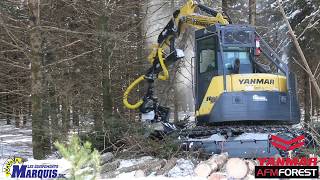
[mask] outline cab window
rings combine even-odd
[[[217,70],[216,51],[215,45],[215,41],[214,37],[210,37],[210,38],[199,40],[198,44],[199,52],[198,57],[199,55],[199,69],[200,73],[212,72],[216,70]]]

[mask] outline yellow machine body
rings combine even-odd
[[[259,73],[255,74],[234,74],[226,76],[226,80],[227,84],[226,83],[227,92],[232,92],[253,91],[270,91],[283,92],[287,92],[286,77],[281,75],[268,74],[264,73]],[[196,112],[196,116],[208,115],[213,109],[215,100],[219,98],[219,97],[224,91],[223,80],[223,76],[216,76],[212,78],[212,79],[205,95],[199,109]]]

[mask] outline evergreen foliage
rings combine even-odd
[[[99,165],[100,161],[100,155],[98,151],[94,149],[93,151],[92,148],[92,144],[87,141],[81,145],[79,137],[74,135],[71,139],[69,144],[67,145],[62,144],[58,142],[54,143],[59,152],[66,160],[70,161],[72,166],[70,170],[70,175],[68,179],[71,180],[91,180],[96,179],[100,169]]]

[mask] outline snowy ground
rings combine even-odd
[[[14,155],[25,158],[32,158],[32,132],[31,127],[29,124],[25,127],[21,128],[17,128],[16,129],[14,125],[6,125],[6,123],[4,120],[0,120],[0,159],[4,159]]]
[[[194,172],[195,165],[193,164],[191,160],[183,159],[178,159],[176,164],[167,174],[167,176],[159,175],[161,176],[156,176],[155,173],[157,172],[153,172],[149,175],[145,177],[140,177],[136,175],[137,171],[133,171],[128,173],[123,173],[119,175],[115,178],[112,180],[123,180],[135,178],[133,179],[138,180],[145,180],[143,179],[152,180],[164,180],[168,179],[185,180],[206,180],[207,178],[200,177],[195,175]],[[140,164],[153,158],[149,156],[147,156],[136,159],[122,160],[119,165],[118,169],[125,167],[134,166],[132,165]]]
[[[28,160],[27,164],[40,164],[53,163],[57,164],[61,168],[60,172],[67,172],[67,170],[70,166],[66,160],[60,159],[49,158],[48,160],[40,161],[35,161],[32,156],[32,136],[31,125],[29,124],[25,127],[17,128],[13,125],[6,125],[6,122],[4,120],[0,120],[0,168],[3,167],[2,166],[9,157],[15,156],[22,157]],[[207,179],[205,178],[196,176],[194,172],[195,165],[191,160],[185,159],[179,159],[174,167],[170,171],[166,173],[166,176],[161,175],[156,177],[155,173],[157,172],[153,172],[146,177],[140,177],[136,175],[137,171],[126,173],[122,173],[117,176],[114,180],[125,179],[130,179],[134,178],[136,180],[140,179],[155,180],[165,179],[198,180]],[[126,160],[121,160],[118,170],[122,168],[132,166],[148,160],[152,159],[152,157],[142,157],[142,158]],[[252,139],[252,137],[257,138],[257,134],[245,133],[237,138],[244,139]],[[4,179],[4,175],[0,169],[0,175],[0,180]],[[226,172],[222,171],[217,173],[223,173],[227,177]],[[253,179],[251,175],[245,178],[248,179]],[[265,134],[261,134],[261,138],[265,138]],[[213,136],[209,138],[221,138],[219,137]],[[181,114],[181,116],[185,116],[185,114]],[[221,179],[227,179],[226,177]]]

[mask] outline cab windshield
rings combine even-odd
[[[248,49],[246,48],[226,48],[228,49],[224,49],[223,56],[224,66],[227,71],[227,74],[229,74],[236,73],[234,74],[241,73],[252,73],[252,68],[250,58],[250,53]],[[238,65],[238,72],[236,69]]]

